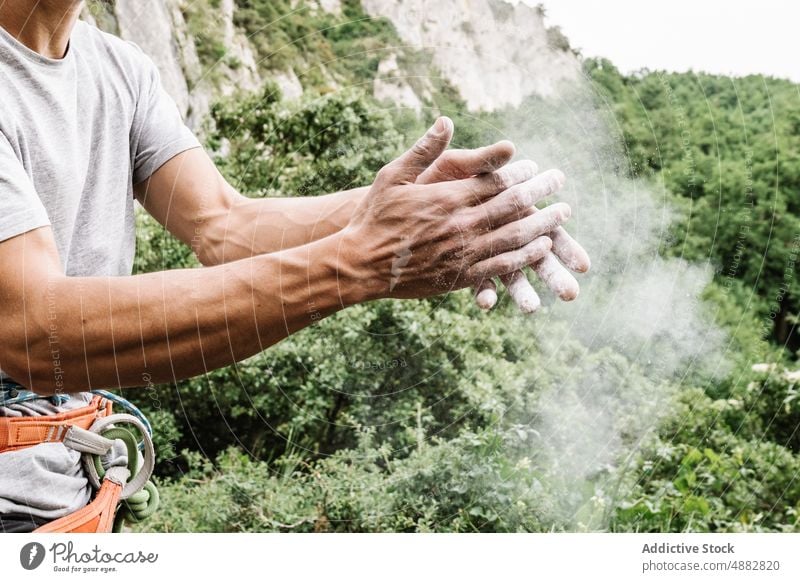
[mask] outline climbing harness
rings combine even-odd
[[[91,402],[83,407],[46,416],[0,417],[0,454],[44,443],[61,442],[66,446],[81,453],[81,461],[88,479],[96,493],[89,504],[75,512],[41,526],[33,531],[44,533],[92,533],[121,531],[125,522],[138,523],[150,516],[157,510],[159,503],[158,491],[150,479],[154,470],[155,456],[151,426],[142,412],[124,398],[102,390],[94,390]],[[38,395],[9,380],[0,380],[0,407],[40,399],[49,399],[59,405],[70,398],[67,394],[48,397]],[[116,466],[105,469],[102,463],[103,456],[109,453],[117,440],[124,444],[127,452],[126,467]],[[128,413],[112,413],[113,403],[122,406]]]

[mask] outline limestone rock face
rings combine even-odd
[[[186,55],[181,54],[183,47],[178,46],[179,39],[186,36],[185,23],[173,21],[172,1],[168,0],[117,0],[114,4],[114,12],[120,37],[137,44],[155,63],[159,69],[162,83],[167,92],[173,97],[183,113],[189,110],[189,90],[183,65],[183,61]]]
[[[406,80],[398,64],[396,54],[391,54],[380,62],[375,80],[373,84],[373,94],[376,99],[392,103],[398,107],[412,109],[417,113],[422,112],[423,104],[420,98]]]
[[[234,0],[221,0],[221,16],[224,32],[223,43],[227,50],[228,61],[234,61],[238,63],[237,67],[233,68],[226,64],[221,64],[224,80],[220,88],[223,95],[229,95],[237,90],[248,91],[255,91],[262,85],[257,60],[246,36],[234,23],[235,4]]]
[[[550,96],[557,93],[560,83],[576,78],[580,73],[580,65],[576,56],[564,46],[554,48],[549,41],[564,39],[546,30],[542,13],[537,9],[521,3],[513,5],[504,0],[362,0],[362,5],[371,16],[388,18],[409,48],[425,52],[433,67],[428,74],[444,77],[457,89],[471,110],[488,110],[517,105],[528,95]],[[187,4],[197,0],[116,0],[104,9],[86,8],[83,18],[104,29],[136,43],[158,66],[165,89],[175,100],[191,127],[199,129],[212,101],[218,97],[258,90],[267,75],[280,86],[285,97],[295,99],[302,95],[303,87],[294,70],[264,72],[245,33],[235,25],[236,0],[221,0],[215,20],[226,55],[220,62],[206,69],[201,63],[194,38],[184,16]],[[384,56],[373,84],[373,93],[379,99],[419,112],[430,103],[432,84],[416,72],[405,71],[399,63],[403,48],[399,46],[397,52]],[[319,10],[340,14],[342,7],[341,0],[307,0]],[[337,88],[337,81],[326,71],[322,72],[330,77],[328,87]]]
[[[339,13],[341,10],[341,0],[318,0],[320,7],[324,10],[328,12],[335,13]]]
[[[543,16],[539,10],[522,3],[515,6],[503,0],[362,0],[363,7],[372,15],[385,17],[392,22],[403,40],[414,48],[432,52],[434,64],[459,91],[471,110],[492,110],[508,105],[516,106],[528,95],[550,96],[556,93],[561,82],[574,79],[581,73],[577,57],[568,50],[550,46]]]
[[[270,79],[277,84],[281,91],[283,97],[291,100],[298,99],[303,93],[302,85],[294,70],[290,68],[286,71],[282,71],[275,74]]]
[[[218,17],[219,26],[222,31],[221,41],[227,49],[226,61],[215,64],[213,72],[202,67],[196,48],[195,41],[188,27],[182,10],[190,0],[115,0],[111,13],[98,16],[97,11],[85,10],[83,16],[87,21],[136,44],[151,57],[159,69],[165,90],[172,96],[191,127],[198,129],[214,98],[229,95],[237,91],[256,91],[262,83],[255,56],[245,34],[234,25],[235,0],[221,0]],[[289,95],[296,96],[302,92],[295,85]],[[230,66],[229,62],[237,62],[236,67]]]

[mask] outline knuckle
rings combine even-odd
[[[380,169],[378,171],[376,175],[376,181],[380,181],[382,182],[388,180],[392,174],[394,170],[394,165],[393,167],[394,162],[389,162],[391,163],[385,165]]]
[[[427,157],[431,151],[431,147],[427,139],[421,139],[414,144],[411,149],[411,152],[414,156],[422,158]]]
[[[516,253],[510,253],[505,255],[504,255],[498,259],[498,267],[503,273],[507,273],[513,271],[516,267],[517,262],[515,259]]]
[[[515,211],[520,212],[527,208],[529,205],[529,201],[527,193],[525,190],[519,187],[515,187],[511,192],[510,199],[512,205]]]
[[[521,246],[528,242],[526,234],[526,230],[520,225],[515,229],[510,238],[512,244],[517,247]]]
[[[559,210],[554,210],[548,218],[547,222],[550,230],[554,230],[558,226],[566,220],[564,216]]]
[[[450,232],[468,232],[473,230],[475,219],[473,215],[475,213],[468,211],[461,211],[450,215],[445,222],[447,223],[447,227]]]
[[[547,178],[546,187],[548,194],[554,193],[560,190],[562,182],[559,180],[559,176],[557,172],[553,171],[547,173]]]
[[[467,242],[464,249],[464,258],[471,264],[475,264],[491,256],[491,245],[485,238],[479,237],[471,237]]]
[[[460,177],[460,173],[457,163],[453,156],[449,151],[445,151],[437,160],[435,163],[435,167],[438,173],[448,180],[454,180]]]
[[[560,223],[560,218],[558,212],[549,207],[546,212],[537,213],[534,219],[536,226],[536,231],[540,233],[545,233],[554,230]]]
[[[471,210],[471,211],[462,213],[457,219],[460,225],[463,230],[478,233],[482,233],[487,231],[486,225],[487,219],[481,211]]]
[[[501,174],[499,171],[488,173],[479,177],[478,187],[478,191],[481,191],[485,193],[497,194],[505,189],[505,181]]]
[[[470,230],[470,222],[469,217],[463,214],[459,214],[451,216],[445,221],[446,225],[445,227],[447,232],[454,234],[463,233]]]
[[[496,190],[500,191],[505,190],[509,187],[510,183],[510,179],[507,172],[502,170],[492,172],[492,185]]]
[[[475,281],[486,278],[486,270],[480,265],[476,265],[467,269],[465,273],[465,279],[471,281]]]
[[[547,246],[543,243],[536,241],[534,244],[530,245],[526,252],[526,261],[530,261],[540,259],[544,257],[549,250]]]

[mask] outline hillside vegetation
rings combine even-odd
[[[625,77],[606,61],[586,61],[585,71],[617,126],[630,163],[618,171],[652,184],[667,197],[676,215],[661,254],[711,262],[716,273],[703,298],[727,337],[731,365],[722,378],[693,373],[667,381],[654,379],[645,366],[612,346],[590,351],[563,327],[545,335],[539,320],[520,317],[506,299],[489,315],[478,311],[467,291],[425,301],[382,301],[349,309],[234,367],[135,396],[156,425],[163,509],[140,528],[149,531],[530,531],[601,529],[617,531],[797,531],[800,527],[800,403],[797,380],[782,373],[785,366],[797,368],[799,292],[796,263],[800,239],[800,96],[797,85],[780,80],[650,72]],[[378,66],[370,50],[394,42],[389,23],[366,19],[357,2],[345,2],[342,16],[289,10],[289,2],[239,0],[238,24],[258,36],[259,51],[283,65],[326,63],[325,73],[301,75],[306,93],[299,101],[286,101],[270,83],[260,93],[217,103],[209,121],[208,145],[231,182],[250,196],[311,196],[369,183],[379,166],[395,157],[438,110],[455,116],[461,145],[475,145],[492,138],[497,119],[514,115],[513,110],[472,117],[445,83],[437,87],[436,106],[418,119],[374,102],[366,85]],[[668,413],[646,433],[631,435],[624,428],[641,422],[642,410],[621,409],[613,417],[626,454],[575,483],[564,480],[556,459],[546,458],[538,426],[544,394],[555,389],[580,396],[584,379],[600,371],[622,399],[661,391],[669,396]],[[189,252],[145,215],[139,216],[138,272],[198,265]],[[776,367],[754,372],[753,363],[776,362]],[[207,58],[219,58],[225,47],[210,47]]]

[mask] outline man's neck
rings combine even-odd
[[[0,26],[30,49],[48,58],[59,59],[65,56],[73,27],[79,15],[84,0],[37,0],[32,2],[28,0],[0,0]]]

